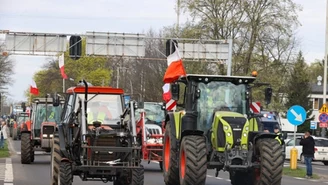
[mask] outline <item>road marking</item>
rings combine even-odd
[[[35,151],[35,155],[49,155],[51,154],[43,151]],[[21,152],[16,152],[17,155],[21,155]]]
[[[14,185],[13,182],[14,178],[13,171],[13,167],[11,158],[6,158],[5,170],[5,174],[4,185]]]

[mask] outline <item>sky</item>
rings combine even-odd
[[[85,33],[88,31],[130,33],[141,33],[151,28],[155,30],[159,30],[165,26],[169,26],[176,23],[175,0],[73,0],[5,0],[0,0],[0,30],[7,30],[21,32],[63,33],[78,34]],[[300,46],[307,62],[311,62],[317,59],[322,59],[324,55],[325,41],[325,32],[326,0],[295,0],[293,1],[303,6],[303,10],[299,14],[299,20],[302,25],[296,32],[300,42]],[[10,98],[18,101],[25,100],[24,91],[28,88],[32,81],[33,74],[40,70],[41,66],[46,63],[49,57],[32,56],[16,56],[9,56],[15,63],[14,85],[8,87],[8,92],[10,92]],[[182,23],[187,20],[187,15],[181,15],[180,22]]]

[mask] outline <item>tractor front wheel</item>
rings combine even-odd
[[[59,139],[58,134],[54,134],[53,142],[53,146],[51,154],[51,175],[50,173],[51,179],[51,185],[60,185],[60,171],[61,173],[60,166],[60,162],[62,157],[61,156],[60,152]]]
[[[66,161],[62,161],[60,164],[60,184],[67,185],[72,185],[73,179],[72,171],[72,167],[71,163]]]
[[[190,135],[192,136],[187,136],[183,137],[181,144],[180,151],[180,158],[179,156],[180,162],[180,179],[180,185],[205,185],[206,181],[207,166],[206,143],[205,138],[202,136]]]
[[[259,152],[260,156],[260,169],[255,169],[254,172],[255,176],[254,181],[255,179],[255,185],[281,185],[282,174],[283,170],[283,165],[284,161],[283,156],[283,152],[282,148],[280,144],[276,139],[270,138],[264,138],[266,139],[261,139],[257,142],[256,147]]]
[[[179,172],[178,161],[177,148],[173,148],[173,141],[175,138],[171,129],[170,123],[167,123],[165,132],[164,136],[163,157],[162,156],[163,162],[163,167],[164,167],[163,171],[164,181],[166,185],[175,185],[179,184]]]
[[[32,154],[33,148],[32,141],[30,137],[30,133],[22,133],[21,138],[21,163],[24,164],[30,164],[32,162],[32,158],[31,152]],[[34,160],[33,158],[33,162]],[[34,158],[34,155],[33,157]]]

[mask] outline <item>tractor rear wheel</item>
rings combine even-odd
[[[164,177],[164,181],[166,185],[175,185],[179,184],[179,172],[178,161],[177,148],[172,147],[173,143],[173,140],[176,138],[171,130],[169,121],[166,126],[166,128],[164,136],[163,157],[162,156],[164,167],[163,172]]]
[[[254,171],[255,175],[255,185],[281,185],[282,174],[283,170],[283,163],[284,163],[282,146],[280,144],[276,139],[270,138],[264,138],[266,139],[261,139],[257,142],[256,147],[259,152],[260,156],[260,169]]]
[[[58,134],[54,134],[53,142],[53,146],[51,154],[51,172],[50,177],[51,175],[51,185],[60,185],[60,167],[61,157],[62,159],[60,152],[59,139]]]
[[[21,140],[21,163],[24,164],[30,164],[32,161],[32,157],[31,152],[32,154],[33,148],[32,141],[30,137],[30,133],[22,133]]]
[[[191,135],[192,136],[187,136],[183,137],[181,144],[180,151],[180,157],[179,155],[180,163],[180,174],[180,185],[205,185],[206,181],[207,165],[207,157],[206,152],[207,152],[205,139],[203,136]]]
[[[13,128],[12,131],[13,133],[12,134],[13,140],[17,140],[18,136],[17,135],[17,128]]]

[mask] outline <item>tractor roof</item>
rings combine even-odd
[[[88,87],[88,93],[101,94],[124,94],[124,93],[123,89],[117,88],[107,87],[95,86],[92,86]],[[70,93],[84,93],[85,91],[85,87],[83,86],[80,86],[76,87],[72,87],[66,90],[68,91],[65,92]]]
[[[214,75],[196,74],[187,74],[187,76],[185,77],[181,77],[180,80],[187,80],[185,79],[192,81],[202,82],[206,83],[212,81],[220,81],[227,82],[248,84],[254,82],[256,79],[256,77],[246,76],[234,76],[218,75]]]
[[[40,104],[45,104],[46,100],[47,102],[47,103],[51,104],[53,102],[52,98],[43,98],[39,97],[41,98],[35,98],[34,97],[33,102],[37,103],[36,102]]]

